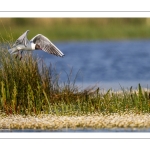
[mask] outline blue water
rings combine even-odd
[[[148,128],[140,128],[142,129],[137,128],[131,129],[133,128],[122,128],[106,129],[97,129],[87,128],[85,129],[79,128],[75,129],[64,129],[54,130],[50,130],[46,129],[48,130],[36,129],[21,129],[23,130],[19,129],[1,129],[0,132],[30,132],[28,133],[33,132],[60,132],[60,133],[64,132],[68,132],[72,133],[76,132],[80,133],[87,132],[150,132],[150,129]]]
[[[67,81],[67,76],[65,72],[69,73],[72,67],[73,70],[72,81],[79,70],[76,82],[83,87],[87,87],[87,86],[96,84],[102,88],[107,89],[111,88],[116,89],[120,89],[120,87],[129,88],[132,86],[135,88],[137,87],[139,83],[146,88],[150,85],[150,40],[126,40],[122,41],[86,41],[78,42],[72,41],[74,42],[57,42],[53,43],[66,55],[62,58],[51,55],[41,51],[35,51],[36,54],[45,59],[47,64],[52,63],[60,73],[60,81]]]

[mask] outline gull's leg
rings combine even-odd
[[[15,57],[16,59],[18,57],[18,53]]]
[[[22,55],[23,51],[20,52],[21,55],[20,60],[22,59]]]
[[[17,58],[19,54],[19,49],[18,52],[15,58]]]

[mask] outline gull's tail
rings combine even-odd
[[[17,51],[16,47],[12,47],[14,48],[8,49],[8,52],[11,54],[17,54],[18,53],[18,49]]]

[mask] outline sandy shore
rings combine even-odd
[[[95,129],[110,128],[150,128],[150,114],[137,114],[131,113],[129,114],[120,114],[122,115],[116,114],[105,115],[99,114],[88,115],[78,116],[62,116],[48,115],[28,116],[17,115],[5,116],[0,115],[0,129],[49,129],[54,130],[68,128],[73,128],[71,129],[80,128],[97,128]]]

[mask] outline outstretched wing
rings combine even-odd
[[[22,44],[26,46],[27,46],[28,41],[27,36],[27,35],[29,31],[28,29],[27,31],[20,36],[16,41],[13,46],[14,47],[20,44]]]
[[[46,37],[41,34],[39,34],[37,35],[30,40],[35,44],[38,44],[42,50],[51,54],[53,54],[57,56],[61,56],[60,57],[64,56],[64,55],[52,42]]]

